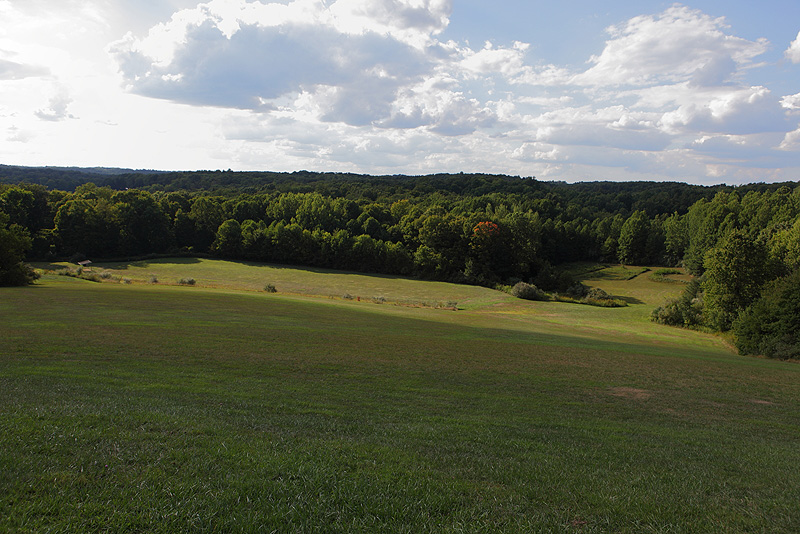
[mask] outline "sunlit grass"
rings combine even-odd
[[[415,280],[391,275],[373,275],[316,268],[284,266],[268,264],[195,258],[173,258],[121,263],[102,263],[93,265],[93,272],[109,272],[117,279],[128,278],[135,284],[150,283],[151,276],[156,276],[159,284],[177,284],[180,279],[190,277],[195,278],[197,287],[254,291],[263,291],[266,284],[273,284],[279,293],[335,298],[340,299],[347,295],[356,300],[370,301],[377,297],[382,297],[391,303],[434,307],[454,302],[461,308],[474,308],[513,298],[504,293],[481,287]],[[69,266],[65,263],[38,265],[51,268]]]

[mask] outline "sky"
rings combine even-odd
[[[496,173],[563,181],[630,180],[679,181],[700,184],[800,181],[800,3],[796,0],[700,0],[678,3],[655,1],[413,0],[0,0],[0,162],[6,165],[108,167],[169,170],[211,169],[342,172],[413,175],[445,172]]]

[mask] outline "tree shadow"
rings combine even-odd
[[[190,265],[200,263],[200,258],[194,257],[179,257],[177,258],[162,258],[146,259],[122,261],[99,261],[92,265],[96,267],[118,270],[126,270],[131,267],[145,268],[155,264],[160,265]]]
[[[621,300],[629,304],[645,304],[645,302],[641,300],[634,297],[613,295],[612,298]]]
[[[429,280],[422,278],[417,278],[411,275],[399,275],[338,269],[333,268],[313,267],[315,266],[271,263],[252,261],[225,259],[224,261],[250,267],[265,267],[277,270],[288,270],[301,271],[318,274],[327,274],[350,275],[393,280],[396,279],[403,279],[419,281],[437,281],[435,280]]]
[[[590,273],[586,274],[588,275],[576,277],[581,281],[592,281],[615,280],[620,280],[619,274],[600,271],[595,272]]]

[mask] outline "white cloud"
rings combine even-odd
[[[552,161],[557,161],[565,159],[558,147],[546,143],[534,142],[526,142],[512,151],[512,157],[519,160],[531,162]]]
[[[334,18],[335,24],[340,31],[355,33],[373,32],[392,35],[401,40],[423,45],[434,35],[439,33],[447,27],[452,7],[452,0],[338,0],[330,6],[330,13]]]
[[[524,54],[529,48],[529,44],[518,42],[514,43],[513,48],[495,48],[491,42],[487,42],[482,50],[477,52],[467,49],[465,52],[466,57],[461,62],[461,66],[466,70],[476,75],[499,73],[509,76],[514,76],[526,70],[524,63]]]
[[[533,116],[526,117],[520,129],[522,133],[528,131],[531,138],[537,141],[560,146],[593,146],[648,151],[665,149],[670,143],[670,136],[659,130],[655,124],[660,116],[656,113],[639,111],[632,111],[621,105],[597,109],[588,104],[580,107],[564,107]]]
[[[785,52],[785,57],[795,64],[800,63],[800,33],[799,31],[796,40],[792,41],[789,47]]]
[[[785,137],[779,146],[779,149],[786,151],[791,151],[795,152],[800,151],[800,127],[793,131],[786,133]]]
[[[733,79],[737,69],[750,63],[752,59],[766,51],[767,43],[763,40],[753,42],[726,34],[724,19],[711,17],[700,12],[680,5],[676,5],[657,16],[640,16],[608,29],[611,38],[600,55],[591,57],[592,67],[572,79],[573,83],[594,86],[635,85],[639,86],[666,83],[676,83],[689,81],[698,86],[718,85]]]
[[[414,128],[429,126],[431,130],[444,135],[462,135],[471,133],[481,127],[489,127],[497,121],[496,114],[488,104],[481,104],[477,99],[468,97],[462,92],[457,90],[457,83],[450,78],[432,77],[414,86],[407,87],[400,91],[394,103],[391,116],[387,120],[379,122],[377,126],[384,128]]]
[[[781,100],[782,107],[788,110],[800,110],[800,93],[796,93],[798,94],[784,96]]]
[[[663,115],[660,122],[661,128],[666,132],[679,133],[688,131],[743,134],[785,130],[788,125],[780,100],[764,87],[727,88],[714,90],[700,91],[684,86],[675,90],[674,98],[679,100],[679,107]]]
[[[394,29],[404,35],[422,28],[429,31],[443,15],[446,2],[427,2],[420,7],[414,2],[387,1],[379,4],[340,0],[327,11],[317,2],[298,0],[287,5],[250,3],[239,0],[214,0],[195,9],[178,12],[168,24],[157,26],[143,40],[128,36],[110,47],[131,90],[137,94],[192,104],[257,110],[274,108],[274,101],[282,97],[304,93],[320,97],[321,119],[361,125],[388,118],[393,103],[402,87],[417,82],[432,71],[433,62],[417,48],[394,35]],[[371,14],[380,17],[373,32],[361,20]],[[433,9],[427,18],[420,13],[427,6]],[[400,3],[406,7],[395,12],[389,8]]]
[[[47,121],[61,121],[68,118],[72,119],[77,118],[68,112],[68,107],[72,100],[68,95],[62,93],[51,98],[47,108],[38,110],[34,113],[39,119]]]

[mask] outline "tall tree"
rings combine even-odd
[[[31,239],[26,229],[16,224],[9,224],[10,218],[6,213],[0,211],[0,286],[17,286],[30,284],[37,278],[36,274],[23,262],[27,251],[31,248]]]
[[[737,315],[758,298],[762,287],[774,271],[770,266],[767,250],[763,242],[752,238],[744,231],[736,230],[724,237],[717,246],[706,254],[704,264],[707,277],[704,283],[706,309],[709,325],[720,330],[729,330]]]
[[[236,258],[242,254],[242,229],[240,223],[234,219],[227,219],[219,227],[216,233],[216,237],[212,247],[215,252],[223,257]]]
[[[620,262],[624,264],[636,264],[647,263],[648,259],[647,256],[648,234],[651,226],[650,221],[644,211],[640,210],[634,212],[625,222],[622,226],[618,243],[618,257]]]
[[[768,284],[757,301],[745,310],[733,324],[736,335],[736,345],[741,354],[755,354],[782,359],[793,358],[800,358],[800,269],[796,269],[793,273]]]

